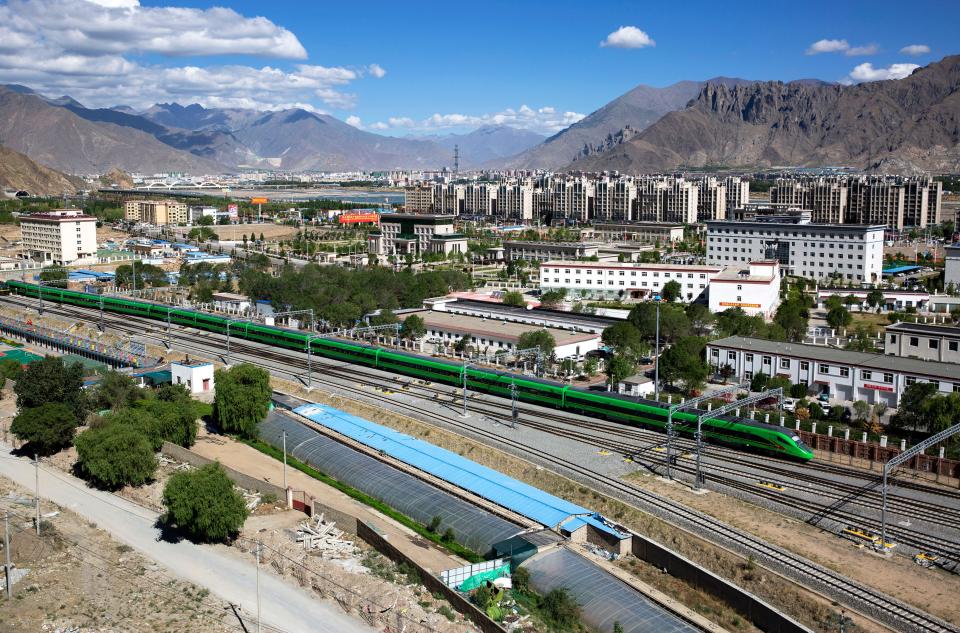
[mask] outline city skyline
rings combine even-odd
[[[778,9],[777,16],[757,14],[752,7],[698,4],[647,11],[624,2],[606,2],[587,11],[577,3],[486,4],[482,17],[469,7],[421,5],[400,13],[374,3],[358,23],[351,7],[233,2],[223,9],[206,2],[165,7],[131,0],[10,0],[0,6],[0,83],[21,83],[53,97],[68,95],[91,107],[131,106],[139,110],[157,102],[265,109],[297,107],[329,113],[361,129],[393,135],[462,133],[484,125],[504,124],[546,135],[556,133],[640,83],[661,87],[682,80],[702,80],[717,76],[786,80],[814,78],[829,82],[852,83],[907,76],[914,68],[953,53],[949,26],[960,17],[960,7],[931,2],[914,3],[910,11],[940,18],[903,22],[889,20],[893,3],[808,4]]]

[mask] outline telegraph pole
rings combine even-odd
[[[261,544],[258,539],[256,542],[256,589],[257,611],[257,632],[261,633],[262,629],[261,618],[261,607],[260,584],[260,564]]]
[[[35,473],[35,490],[36,498],[35,496],[36,516],[36,535],[40,537],[40,506],[39,483],[39,459],[36,453],[34,457]]]
[[[283,446],[283,485],[285,491],[287,488],[287,462],[286,439],[287,434],[285,430],[282,432]]]
[[[10,551],[9,532],[9,512],[7,512],[4,517],[4,541],[5,563],[5,571],[6,591],[7,599],[12,598],[12,568]]]

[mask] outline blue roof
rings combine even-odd
[[[592,511],[557,497],[432,444],[322,404],[309,404],[295,408],[294,412],[350,438],[515,512],[549,527],[555,527],[575,516],[593,517]],[[625,536],[596,519],[589,522],[596,527],[621,538]]]
[[[92,277],[98,280],[110,280],[114,279],[115,273],[96,271],[84,269],[79,269],[73,272],[78,274]]]
[[[912,271],[921,269],[921,267],[917,265],[904,265],[895,267],[881,270],[883,274],[893,274]]]

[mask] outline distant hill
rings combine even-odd
[[[461,167],[474,168],[493,160],[500,159],[515,155],[537,145],[546,139],[543,135],[505,125],[492,125],[481,127],[468,133],[419,137],[423,140],[433,141],[448,150],[448,164],[452,165],[453,147],[459,145]]]
[[[640,85],[603,106],[580,121],[547,139],[541,144],[508,159],[490,164],[513,169],[556,169],[567,165],[584,149],[605,143],[608,137],[616,134],[625,128],[643,130],[669,112],[681,109],[691,100],[695,98],[707,82],[681,81],[662,88]],[[710,83],[730,86],[747,85],[750,81],[736,78],[719,77],[709,80]]]
[[[0,188],[26,191],[32,195],[60,195],[64,193],[74,193],[85,186],[81,179],[67,176],[62,173],[38,164],[25,155],[6,147],[0,146]]]
[[[954,173],[960,172],[960,56],[952,56],[917,70],[904,79],[872,82],[848,86],[823,84],[818,82],[762,82],[732,86],[708,83],[686,109],[672,112],[627,141],[567,165],[569,169],[592,171],[615,170],[630,173],[673,170],[688,167],[746,167],[843,165],[863,170],[905,173],[923,171]]]
[[[251,123],[233,132],[237,139],[253,152],[279,168],[293,170],[329,170],[333,171],[365,169],[370,170],[435,168],[451,164],[452,158],[446,149],[431,141],[383,136],[360,130],[328,115],[315,114],[299,108],[265,113]]]
[[[149,132],[123,124],[130,115],[114,111],[115,116],[95,114],[79,116],[76,111],[81,109],[70,100],[61,105],[56,105],[35,94],[0,87],[0,143],[25,154],[35,161],[61,171],[76,174],[102,173],[116,166],[132,171],[154,172],[168,170],[179,170],[197,173],[216,173],[223,168],[215,162],[175,148],[159,140]]]

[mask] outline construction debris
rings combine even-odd
[[[324,522],[324,514],[320,513],[315,520],[302,522],[297,530],[296,542],[302,543],[305,550],[318,550],[327,558],[344,558],[352,554],[355,548],[354,544],[350,541],[343,539],[343,531],[335,527],[335,522]]]
[[[240,489],[246,504],[247,511],[252,512],[261,502],[261,493],[253,491],[251,492]]]

